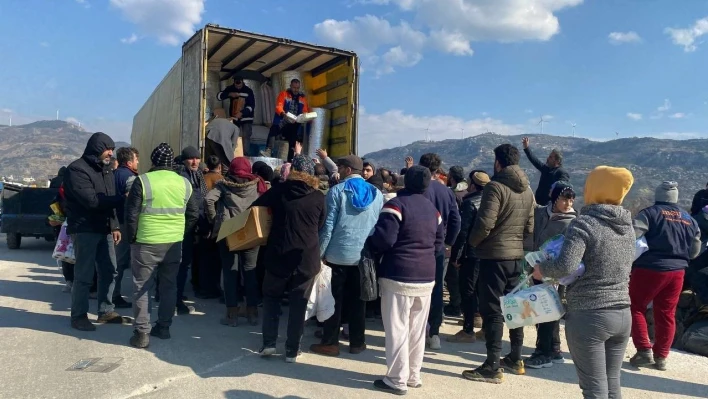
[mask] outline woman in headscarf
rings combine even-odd
[[[207,216],[213,225],[213,236],[217,235],[224,221],[228,220],[246,211],[257,198],[266,191],[266,185],[262,178],[251,173],[251,165],[247,158],[237,157],[231,162],[226,178],[216,183],[215,187],[207,194],[206,199]],[[222,264],[225,302],[227,307],[226,317],[221,320],[221,324],[229,326],[237,326],[239,310],[239,289],[238,278],[240,271],[243,271],[246,302],[246,313],[249,324],[258,325],[257,305],[258,301],[258,286],[256,272],[256,266],[259,247],[233,252],[229,250],[226,240],[218,242]]]
[[[300,352],[300,344],[303,333],[307,303],[313,286],[314,279],[320,271],[321,265],[319,250],[319,230],[325,223],[325,196],[319,189],[319,181],[314,175],[314,163],[300,154],[301,146],[297,142],[291,168],[287,174],[287,180],[275,186],[252,205],[268,207],[272,212],[272,226],[265,250],[265,264],[266,272],[263,285],[264,296],[263,347],[259,352],[265,357],[275,354],[280,312],[280,302],[284,292],[289,291],[289,317],[288,322],[285,361],[291,363],[296,362]]]
[[[564,235],[564,242],[558,257],[536,265],[532,276],[539,281],[545,276],[557,279],[568,276],[576,272],[581,262],[585,265],[585,272],[567,290],[566,338],[579,379],[579,384],[585,398],[621,398],[620,374],[631,330],[631,319],[629,289],[629,278],[635,255],[635,243],[636,239],[631,213],[620,205],[634,183],[633,176],[628,169],[599,166],[588,175],[584,189],[585,205],[578,217],[570,223]]]

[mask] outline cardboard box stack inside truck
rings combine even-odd
[[[317,148],[325,148],[332,158],[357,153],[358,57],[353,52],[221,27],[209,24],[192,36],[182,47],[182,55],[159,84],[134,118],[131,138],[132,144],[143,154],[148,154],[162,141],[177,149],[192,146],[199,149],[203,157],[206,150],[206,126],[216,109],[224,109],[227,118],[245,107],[243,101],[229,97],[220,100],[217,95],[239,79],[253,91],[255,101],[250,144],[247,149],[241,144],[234,153],[249,156],[252,161],[263,160],[275,167],[280,166],[287,156],[283,150],[286,142],[277,141],[274,147],[266,153],[266,141],[274,119],[277,96],[289,88],[291,80],[298,79],[301,83],[300,90],[305,96],[314,120],[303,123],[303,152],[314,158]],[[141,173],[149,168],[148,162],[142,162]],[[268,152],[273,155],[264,159]]]

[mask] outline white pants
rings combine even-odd
[[[424,357],[426,337],[426,328],[431,299],[431,294],[424,296],[404,296],[382,288],[381,293],[381,308],[385,332],[385,342],[386,360],[388,368],[384,382],[391,387],[403,390],[408,390],[408,384],[413,385],[422,383],[420,373]]]

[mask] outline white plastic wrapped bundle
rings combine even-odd
[[[304,137],[303,149],[306,155],[311,158],[317,158],[316,150],[320,148],[327,149],[329,143],[330,125],[330,111],[324,108],[314,108],[310,111],[317,113],[317,117],[312,121],[310,122],[309,133]]]
[[[254,115],[254,119],[253,123],[256,125],[260,125],[264,124],[263,120],[264,116],[264,111],[261,105],[262,101],[261,100],[262,93],[261,89],[262,83],[257,81],[253,80],[244,79],[244,84],[248,87],[252,89],[254,93],[255,108]]]
[[[217,94],[221,91],[221,87],[220,76],[219,72],[209,71],[207,72],[206,91],[206,100],[205,117],[205,121],[208,121],[214,109],[218,108],[222,108],[222,102],[217,100]]]
[[[258,105],[261,109],[263,113],[263,124],[269,126],[270,126],[274,117],[275,111],[275,106],[276,94],[274,94],[274,90],[270,84],[265,83],[261,85],[261,91],[260,102]]]

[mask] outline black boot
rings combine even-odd
[[[130,345],[137,348],[147,348],[149,345],[149,336],[147,333],[143,333],[138,331],[134,331],[134,333],[130,340]]]

